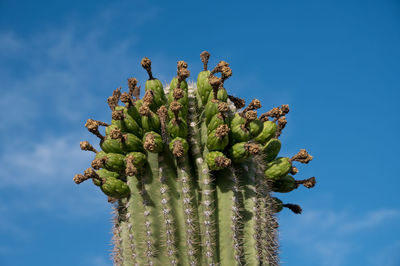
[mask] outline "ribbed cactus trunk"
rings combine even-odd
[[[308,163],[312,158],[304,149],[291,158],[277,157],[281,146],[278,138],[286,124],[285,116],[289,111],[287,104],[277,107],[257,117],[257,111],[262,105],[256,98],[245,108],[244,100],[228,95],[223,82],[233,74],[228,64],[222,60],[211,72],[206,69],[210,53],[204,51],[200,56],[205,68],[198,76],[197,83],[188,85],[186,79],[190,74],[184,61],[179,61],[177,75],[165,89],[160,81],[153,77],[150,60],[146,57],[141,62],[149,77],[145,84],[145,95],[139,100],[140,90],[134,77],[128,80],[129,92],[121,93],[121,89],[116,89],[107,101],[112,113],[111,124],[89,119],[85,126],[100,139],[100,152],[86,141],[81,143],[81,148],[97,153],[91,167],[74,177],[76,184],[91,179],[108,197],[113,206],[115,214],[113,236],[114,249],[113,254],[115,265],[279,265],[277,232],[278,224],[275,214],[285,206],[297,214],[302,211],[298,205],[284,204],[278,199],[271,196],[272,192],[286,193],[295,189],[301,184],[309,188],[315,186],[315,178],[296,180],[291,176],[297,173],[297,168],[292,165],[294,161]],[[100,132],[99,126],[105,126],[105,133]],[[125,106],[119,105],[120,100]]]

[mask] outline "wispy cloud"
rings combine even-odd
[[[108,266],[112,265],[112,264],[111,260],[107,260],[105,257],[101,256],[91,256],[86,259],[86,265],[97,266]]]
[[[72,19],[59,27],[48,28],[39,32],[21,35],[9,30],[0,31],[0,88],[1,92],[0,105],[0,136],[2,140],[0,154],[0,262],[2,255],[12,257],[25,252],[19,248],[42,237],[30,225],[32,221],[36,223],[43,217],[48,217],[45,223],[53,224],[66,223],[79,223],[83,221],[96,219],[108,223],[109,205],[105,196],[98,188],[87,182],[78,186],[72,180],[74,174],[80,173],[89,166],[94,154],[79,150],[79,141],[90,140],[95,146],[99,142],[82,126],[87,118],[110,119],[105,99],[114,88],[125,85],[127,78],[138,73],[145,75],[139,64],[141,56],[135,48],[139,41],[139,35],[133,34],[117,40],[110,40],[111,23],[119,14],[119,8],[109,7],[89,19],[82,20]],[[152,8],[130,19],[130,28],[134,30],[150,20],[158,13]],[[83,265],[111,265],[107,258],[93,256],[85,260],[82,256]]]
[[[326,210],[309,210],[302,215],[296,218],[296,223],[292,225],[293,220],[282,216],[281,223],[281,235],[283,244],[292,245],[302,254],[309,258],[314,263],[311,265],[324,265],[328,266],[345,265],[350,265],[349,259],[351,254],[362,251],[364,247],[362,243],[357,242],[361,234],[375,230],[386,223],[395,222],[400,220],[400,210],[396,209],[376,209],[363,214],[353,212],[345,210],[340,211]],[[377,246],[376,253],[380,250]]]

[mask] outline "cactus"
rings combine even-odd
[[[99,138],[102,151],[98,151],[87,141],[81,142],[81,149],[96,153],[90,169],[86,169],[83,174],[77,174],[73,180],[79,184],[89,179],[104,192],[114,209],[113,256],[115,265],[279,265],[277,230],[278,226],[276,214],[286,207],[295,213],[301,213],[302,209],[297,205],[283,202],[271,194],[275,192],[282,193],[290,192],[302,185],[308,189],[316,184],[315,177],[297,181],[293,176],[298,172],[294,162],[307,163],[313,158],[304,149],[290,158],[278,157],[281,146],[279,138],[286,124],[286,116],[289,111],[288,104],[276,107],[258,117],[257,110],[261,108],[261,102],[255,98],[246,108],[244,100],[227,94],[224,83],[232,74],[228,63],[221,61],[212,71],[207,70],[209,52],[202,52],[200,57],[205,67],[198,76],[197,85],[185,81],[190,75],[187,62],[178,61],[177,75],[165,89],[159,80],[153,77],[150,59],[144,58],[141,63],[150,78],[145,83],[145,95],[139,100],[140,88],[135,77],[128,80],[129,91],[121,93],[121,88],[116,89],[107,101],[111,111],[111,124],[89,119],[85,125],[90,132]],[[104,136],[100,131],[100,127],[105,127]]]

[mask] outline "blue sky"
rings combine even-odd
[[[282,154],[288,156],[305,147],[316,158],[308,165],[299,167],[298,179],[317,175],[317,186],[311,190],[300,189],[280,197],[285,201],[301,204],[305,212],[299,216],[284,211],[280,214],[281,258],[283,265],[331,266],[342,265],[400,265],[400,225],[399,175],[397,169],[399,145],[398,101],[400,97],[400,3],[396,1],[222,1],[214,2],[164,1],[15,1],[0,0],[0,170],[0,265],[112,265],[109,259],[111,222],[110,208],[103,195],[90,184],[74,185],[72,176],[89,166],[91,155],[79,150],[79,140],[96,141],[83,126],[87,118],[109,121],[109,113],[105,100],[117,86],[126,86],[126,79],[135,75],[142,83],[147,77],[139,62],[146,55],[153,61],[153,74],[166,83],[176,74],[176,60],[187,60],[193,77],[202,69],[198,54],[205,49],[211,52],[211,65],[222,59],[230,63],[234,75],[224,84],[230,92],[249,101],[254,98],[262,100],[264,110],[286,103],[291,107],[287,125],[281,138],[283,142]]]

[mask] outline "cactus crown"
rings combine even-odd
[[[285,193],[295,190],[301,185],[307,188],[315,187],[315,177],[299,180],[293,177],[298,171],[293,162],[308,163],[314,158],[303,149],[290,158],[278,157],[281,146],[279,138],[287,122],[286,117],[289,111],[288,104],[276,107],[258,117],[257,110],[261,108],[261,102],[255,98],[246,108],[244,100],[228,94],[223,85],[233,73],[227,62],[221,60],[212,71],[207,70],[210,54],[205,51],[199,55],[204,69],[198,74],[197,83],[188,85],[186,80],[190,75],[187,62],[181,61],[177,62],[177,75],[166,88],[153,76],[150,59],[144,57],[140,64],[147,71],[149,78],[145,83],[145,95],[139,100],[140,87],[136,78],[128,78],[128,92],[121,93],[121,88],[117,88],[107,100],[111,113],[111,124],[89,119],[85,125],[90,132],[99,138],[101,151],[97,151],[88,141],[80,142],[80,149],[96,153],[91,167],[72,178],[77,185],[89,179],[103,191],[113,205],[115,215],[113,244],[114,248],[113,257],[116,265],[275,265],[279,264],[276,213],[286,208],[297,214],[303,211],[300,206],[282,201],[272,196],[272,192]],[[100,131],[99,126],[105,126],[105,136]]]

